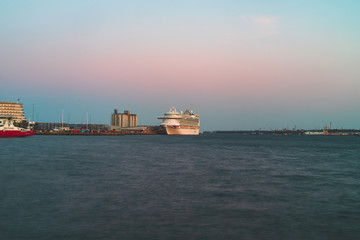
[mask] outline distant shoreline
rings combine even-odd
[[[264,131],[260,130],[253,130],[221,131],[203,131],[200,135],[225,134],[229,135],[233,134],[242,135],[258,135],[291,136],[344,136],[360,136],[360,130],[350,129],[345,129],[343,130],[298,130],[294,131],[288,130]],[[47,131],[41,132],[35,130],[34,135],[47,135],[78,136],[113,136],[136,135],[167,135],[162,132],[154,132],[146,131],[148,132],[140,131],[122,131],[118,132],[114,131],[104,132],[96,132],[98,131],[91,132],[87,132],[51,131],[52,132]]]
[[[225,131],[204,131],[203,134],[231,134],[252,135],[303,135],[314,136],[312,135],[323,136],[325,135],[330,136],[356,136],[360,135],[360,130],[356,129],[343,129],[339,130],[339,129],[328,130],[324,129],[325,130],[272,130],[274,131],[268,130],[241,130],[231,131],[233,130]]]

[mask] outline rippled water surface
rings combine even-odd
[[[360,234],[360,137],[302,136],[253,136],[231,135],[201,135],[200,136],[35,136],[26,138],[0,139],[0,239],[358,239]]]

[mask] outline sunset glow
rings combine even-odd
[[[193,108],[201,117],[204,130],[278,128],[297,122],[298,127],[312,128],[330,121],[347,128],[360,128],[359,100],[360,78],[359,15],[360,3],[348,0],[347,5],[340,1],[303,1],[298,3],[285,1],[150,1],[116,1],[6,1],[0,1],[0,75],[2,100],[22,99],[26,112],[30,113],[33,103],[41,121],[58,121],[61,108],[68,112],[73,121],[81,122],[81,114],[91,111],[95,122],[108,122],[113,108],[128,109],[138,114],[142,124],[159,124],[156,118],[172,106],[179,108]]]

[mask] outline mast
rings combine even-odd
[[[31,104],[33,105],[32,114],[32,121],[35,121],[34,112],[34,105],[36,104]]]

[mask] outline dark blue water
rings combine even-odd
[[[72,136],[37,136],[13,139],[0,139],[0,239],[236,239],[359,239],[360,233],[360,137],[302,136],[253,136],[231,135],[203,135],[194,137],[176,136],[124,136],[120,137]]]

